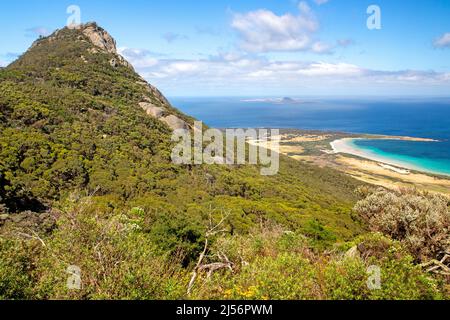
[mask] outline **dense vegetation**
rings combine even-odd
[[[176,166],[170,161],[171,131],[166,125],[148,116],[138,105],[145,94],[158,106],[160,102],[148,92],[137,74],[125,66],[109,64],[114,54],[95,51],[86,37],[77,30],[62,29],[57,35],[42,39],[14,63],[0,72],[0,299],[52,299],[56,298],[101,299],[171,299],[186,298],[189,280],[207,240],[205,263],[225,262],[231,268],[214,271],[209,279],[203,272],[196,279],[190,298],[248,299],[445,298],[444,280],[431,277],[415,265],[408,247],[380,235],[365,235],[367,226],[352,209],[357,199],[358,182],[331,169],[320,168],[282,157],[280,173],[272,177],[261,177],[258,168],[250,166]],[[366,284],[367,267],[374,264],[383,268],[383,290],[369,291]],[[82,290],[68,290],[68,266],[80,267],[82,278]],[[365,257],[343,257],[348,248],[361,243],[369,248]],[[208,226],[221,220],[226,215],[221,232],[208,237]],[[172,109],[187,122],[192,119]]]
[[[231,236],[227,233],[217,234],[213,239],[204,264],[223,262],[225,256],[231,267],[218,270],[209,276],[207,272],[200,273],[189,296],[187,290],[193,266],[185,268],[183,263],[188,249],[189,237],[197,237],[197,243],[203,245],[202,228],[169,229],[186,223],[181,219],[167,226],[166,222],[157,223],[142,211],[133,210],[124,214],[101,214],[89,197],[69,204],[52,236],[40,237],[31,232],[29,241],[6,239],[0,242],[0,251],[3,258],[0,263],[0,292],[2,298],[29,299],[218,299],[440,299],[448,297],[445,278],[431,276],[414,263],[414,257],[399,243],[379,234],[370,234],[358,237],[350,242],[334,246],[332,250],[316,250],[310,240],[299,231],[291,232],[276,224],[269,222],[253,228],[250,233]],[[74,263],[81,269],[82,290],[69,290],[66,284],[69,278],[68,266]],[[380,288],[371,290],[368,284],[370,266],[380,267]],[[176,251],[169,253],[163,245],[175,240],[177,236],[184,238]]]
[[[412,254],[417,261],[426,262],[432,259],[439,259],[446,254],[450,254],[450,211],[449,213],[450,200],[447,196],[416,190],[406,189],[402,189],[394,191],[389,191],[382,188],[378,189],[359,188],[359,192],[361,192],[364,199],[356,205],[355,209],[368,224],[373,231],[382,233],[387,235],[391,238],[400,241]]]

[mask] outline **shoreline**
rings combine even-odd
[[[416,138],[412,137],[348,133],[336,131],[297,129],[280,129],[280,144],[279,153],[298,161],[316,165],[320,167],[328,167],[344,173],[362,182],[391,189],[402,187],[413,187],[432,192],[450,195],[450,175],[445,172],[433,171],[420,167],[420,161],[416,167],[414,161],[408,164],[408,159],[405,159],[407,163],[403,163],[404,159],[400,157],[396,158],[395,153],[390,159],[390,154],[377,154],[375,149],[372,153],[370,149],[359,150],[359,146],[348,143],[348,139],[390,140],[427,142],[442,141],[423,138]],[[346,148],[347,153],[336,153],[338,147]]]
[[[332,149],[335,154],[347,154],[359,157],[365,159],[377,162],[381,166],[395,172],[406,175],[410,174],[410,170],[436,175],[448,177],[450,176],[448,173],[441,172],[430,170],[426,168],[406,163],[402,161],[394,159],[368,152],[357,147],[351,142],[367,138],[341,138],[330,143]],[[375,139],[397,140],[406,141],[431,142],[437,142],[437,140],[420,138],[404,137],[375,136],[366,139]]]
[[[407,136],[398,136],[380,135],[376,135],[369,134],[365,135],[360,135],[364,137],[359,139],[380,140],[394,140],[403,141],[422,142],[439,142],[439,140],[428,138],[413,137]]]

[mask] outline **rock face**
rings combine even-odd
[[[155,87],[149,84],[142,78],[136,83],[145,87],[150,96],[151,96],[157,101],[153,101],[149,97],[144,95],[143,102],[140,102],[139,105],[148,115],[157,119],[161,121],[171,128],[172,130],[183,129],[189,130],[190,128],[189,124],[174,114],[170,114],[171,106],[170,102],[166,99],[164,95]],[[156,106],[160,105],[161,107]],[[156,103],[157,105],[153,104]]]
[[[134,69],[133,66],[120,55],[118,54],[116,54],[117,58],[118,59],[114,58],[110,60],[110,64],[113,68],[117,68],[120,65],[122,65],[133,70]]]
[[[78,28],[89,40],[98,50],[92,49],[88,50],[92,53],[105,52],[110,53],[115,55],[117,57],[110,60],[110,65],[115,68],[116,68],[120,65],[124,66],[133,70],[133,68],[131,64],[117,52],[116,42],[114,38],[106,31],[95,23],[91,22],[83,25],[78,26]]]
[[[189,125],[185,121],[174,115],[168,115],[168,110],[163,107],[158,107],[153,104],[149,102],[142,102],[138,104],[148,115],[159,120],[163,122],[167,125],[173,130],[182,129],[189,129]]]
[[[109,33],[100,27],[95,23],[88,23],[79,27],[84,35],[88,37],[91,42],[97,47],[105,51],[110,53],[117,54],[116,42]]]
[[[158,119],[164,116],[164,115],[167,111],[166,109],[162,107],[158,107],[150,103],[146,102],[145,102],[138,103],[142,109],[147,112],[147,114]]]
[[[160,120],[168,125],[172,130],[185,129],[189,129],[189,127],[187,123],[179,118],[173,115],[171,115],[164,118],[161,118]]]

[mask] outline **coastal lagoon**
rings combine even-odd
[[[414,141],[370,139],[361,139],[346,141],[346,145],[360,156],[370,159],[410,169],[445,175],[450,175],[450,98],[427,98],[343,99],[299,98],[284,99],[245,97],[247,98],[174,98],[170,101],[182,111],[202,120],[210,126],[221,128],[240,128],[255,127],[290,128],[312,130],[335,131],[350,133],[416,137],[433,139],[438,141]]]

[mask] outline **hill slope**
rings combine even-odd
[[[174,128],[191,128],[193,119],[174,108],[160,92],[135,73],[131,65],[117,54],[114,39],[96,24],[90,23],[76,30],[65,28],[37,41],[26,53],[0,73],[0,299],[171,299],[194,298],[211,299],[397,299],[442,298],[442,283],[424,274],[419,266],[413,266],[411,256],[397,243],[378,234],[355,238],[365,230],[351,212],[356,199],[354,192],[359,182],[331,169],[321,168],[281,157],[280,174],[269,177],[261,176],[258,166],[178,166],[171,162],[171,133]],[[382,267],[384,286],[379,291],[367,287],[367,267],[374,265]],[[378,208],[370,203],[362,207],[370,213]]]
[[[96,198],[103,198],[112,209],[139,206],[149,210],[157,206],[165,211],[182,212],[200,211],[210,207],[231,209],[236,216],[236,230],[245,231],[262,217],[273,220],[295,229],[316,219],[333,230],[339,238],[351,237],[360,229],[350,216],[350,208],[354,199],[352,192],[358,183],[331,170],[302,165],[283,157],[279,176],[262,178],[254,167],[182,167],[173,165],[170,160],[170,139],[172,122],[164,120],[169,116],[189,125],[193,120],[173,108],[157,89],[146,83],[116,51],[114,39],[105,31],[94,24],[87,24],[77,30],[63,29],[46,38],[36,41],[26,53],[0,73],[0,115],[1,119],[0,152],[0,198],[7,210],[12,213],[25,210],[46,211],[73,193],[95,194]],[[155,110],[163,110],[164,115],[155,118]]]

